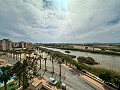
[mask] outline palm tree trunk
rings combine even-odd
[[[31,57],[30,53],[29,52],[29,61]]]
[[[47,71],[46,62],[46,58],[45,61],[45,71]]]
[[[52,78],[54,74],[54,67],[53,62],[53,58],[51,58],[52,60]]]
[[[16,61],[17,59],[17,53],[16,55]]]
[[[15,60],[15,53],[13,55]]]
[[[40,70],[41,68],[41,58],[40,60]]]
[[[25,79],[24,75],[25,75],[23,71],[23,90],[25,90],[25,82],[24,77]]]
[[[20,62],[21,60],[21,52],[20,54]]]
[[[19,88],[20,86],[20,75],[19,77]]]
[[[11,53],[11,58],[13,58],[13,53]]]
[[[4,86],[5,90],[7,90],[7,83],[8,82],[4,81]]]
[[[59,81],[61,82],[61,61],[59,67],[60,67],[60,71],[59,76],[60,77]]]
[[[12,59],[12,53],[10,51],[10,56]]]

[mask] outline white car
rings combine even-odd
[[[50,77],[49,80],[50,83],[54,85],[56,85],[58,81],[57,82],[54,78]]]

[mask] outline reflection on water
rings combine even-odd
[[[110,55],[99,54],[95,54],[87,52],[74,51],[68,50],[72,53],[68,53],[71,55],[76,55],[78,57],[79,56],[92,57],[97,61],[95,62],[99,62],[101,66],[112,69],[112,70],[116,69],[114,70],[120,71],[120,56]],[[58,49],[52,48],[46,48],[49,49],[56,51],[59,51],[63,53],[65,53],[65,50]]]

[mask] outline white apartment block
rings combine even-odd
[[[4,40],[0,40],[0,50],[11,50],[17,48],[24,48],[22,49],[27,48],[31,49],[32,47],[32,43],[28,42],[20,41],[22,42],[12,42],[11,40],[7,39],[2,39]]]
[[[0,49],[3,50],[12,50],[12,41],[8,39],[2,39],[4,40],[0,40]]]

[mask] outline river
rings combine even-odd
[[[68,50],[72,53],[68,53],[71,55],[74,55],[78,57],[79,56],[92,57],[94,58],[96,62],[100,63],[100,66],[114,70],[116,70],[120,72],[120,56],[112,55],[96,54],[87,52],[75,51],[74,51]],[[58,49],[52,48],[46,48],[49,49],[56,51],[60,51],[62,53],[66,54],[65,51],[65,50]]]

